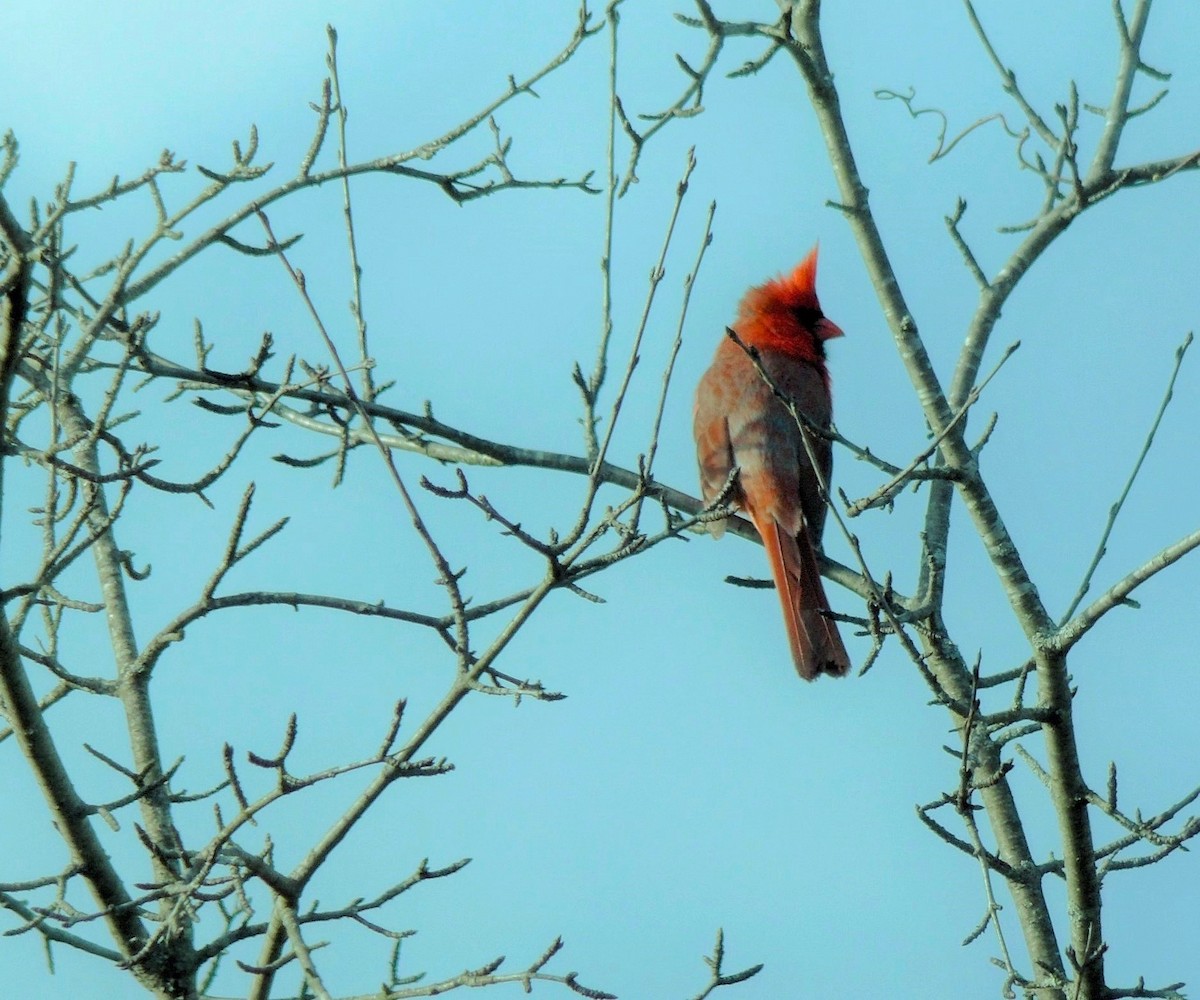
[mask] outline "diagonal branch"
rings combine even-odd
[[[1151,448],[1164,415],[1173,397],[1175,383],[1185,355],[1193,340],[1193,334],[1189,332],[1175,354],[1175,361],[1164,396],[1131,472],[1120,494],[1111,507],[1096,551],[1084,575],[1079,588],[1060,621],[1060,625],[1065,625],[1078,608],[1090,588],[1094,574],[1107,550],[1107,545],[1116,521],[1130,493],[1145,460]]]
[[[110,314],[116,307],[136,301],[189,260],[208,247],[223,240],[235,227],[275,202],[301,190],[369,173],[389,173],[434,183],[457,201],[464,201],[505,188],[522,187],[574,187],[589,190],[586,177],[580,182],[552,181],[498,181],[485,188],[459,186],[473,170],[447,174],[410,166],[413,160],[427,161],[491,117],[494,112],[520,94],[534,94],[534,85],[567,62],[587,39],[595,35],[604,26],[590,23],[586,3],[582,3],[574,30],[564,47],[543,67],[521,81],[511,78],[507,89],[483,108],[452,129],[414,149],[343,167],[336,167],[320,172],[302,172],[296,177],[264,193],[227,216],[136,280],[120,287],[118,296],[108,305]],[[162,229],[167,230],[227,188],[231,177],[211,175],[217,177],[202,194],[168,219]],[[134,263],[140,262],[145,253],[139,252]]]
[[[980,39],[990,59],[1001,77],[1004,91],[1011,96],[1026,117],[1034,131],[1052,149],[1057,148],[1060,140],[1042,117],[1032,106],[1018,85],[1016,75],[1010,68],[1006,66],[991,42],[977,15],[971,0],[964,0],[966,11],[973,28]]]
[[[1051,643],[1055,649],[1065,652],[1081,639],[1103,616],[1116,607],[1131,603],[1129,596],[1136,588],[1156,574],[1200,547],[1200,530],[1196,530],[1162,550],[1152,558],[1120,580],[1056,632]]]

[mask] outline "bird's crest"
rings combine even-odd
[[[746,316],[777,311],[810,310],[821,311],[816,291],[816,279],[818,256],[818,247],[814,246],[807,256],[790,273],[770,280],[748,292],[741,305],[741,313]]]

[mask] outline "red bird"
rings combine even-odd
[[[794,664],[801,677],[810,681],[822,672],[841,677],[849,672],[850,661],[834,621],[824,616],[829,607],[821,582],[815,550],[820,543],[826,512],[799,425],[740,345],[724,337],[698,387],[693,415],[703,497],[711,503],[720,493],[735,466],[740,470],[727,501],[743,509],[761,535],[781,602]],[[815,287],[817,252],[815,247],[792,273],[751,289],[742,300],[733,329],[744,344],[757,350],[761,366],[776,386],[814,426],[829,426],[832,410],[829,375],[825,363],[825,341],[844,334],[821,310]],[[811,450],[828,484],[832,463],[831,442],[809,433]],[[724,532],[724,521],[714,521],[709,529],[717,538]]]

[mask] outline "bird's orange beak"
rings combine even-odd
[[[844,331],[829,319],[823,317],[815,324],[816,328],[815,330],[818,340],[823,341],[839,337],[844,336]]]

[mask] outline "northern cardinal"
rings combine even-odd
[[[843,677],[851,663],[834,621],[821,614],[828,609],[814,548],[820,544],[826,512],[808,450],[812,451],[827,483],[832,467],[831,442],[808,432],[810,449],[806,449],[800,426],[741,346],[726,336],[718,346],[714,361],[699,383],[695,399],[694,424],[703,496],[710,504],[720,493],[735,466],[740,470],[727,502],[744,510],[761,536],[781,602],[794,664],[802,679],[813,680],[820,672]],[[844,334],[821,310],[815,287],[817,252],[815,247],[791,273],[749,290],[743,298],[733,328],[742,342],[758,351],[759,362],[778,390],[815,426],[829,425],[832,411],[829,375],[825,363],[825,341]],[[710,533],[720,538],[725,521],[711,522]]]

